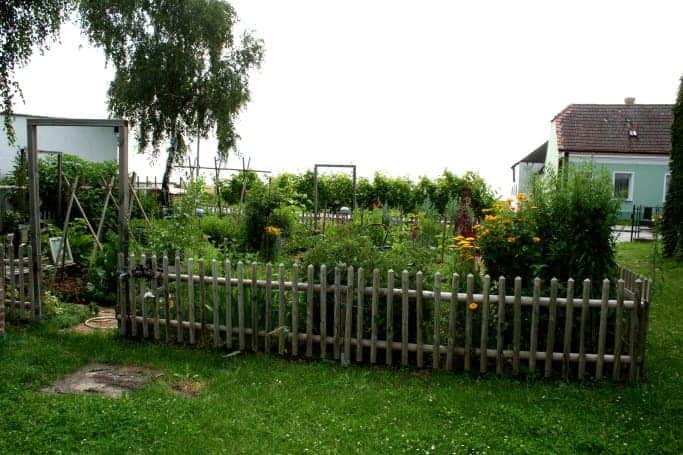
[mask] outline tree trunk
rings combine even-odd
[[[177,151],[177,146],[178,142],[176,136],[172,135],[171,143],[168,148],[168,152],[165,169],[162,180],[161,191],[162,205],[166,207],[170,207],[170,180],[174,162],[175,162]]]

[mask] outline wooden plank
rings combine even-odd
[[[182,308],[182,296],[181,267],[180,258],[177,254],[174,261],[174,265],[176,276],[175,280],[176,284],[174,299],[176,317],[177,325],[177,341],[182,344],[184,340],[184,335],[183,324],[180,323],[183,321],[184,316]]]
[[[211,263],[212,283],[212,290],[213,312],[213,318],[212,322],[213,328],[214,348],[219,348],[222,344],[219,327],[220,325],[219,300],[218,291],[219,287],[218,282],[218,273],[217,262],[214,258]]]
[[[434,316],[433,325],[433,333],[434,331],[433,340],[432,365],[434,370],[438,370],[440,365],[440,349],[441,345],[440,340],[440,334],[441,328],[440,324],[441,314],[441,274],[437,272],[434,278],[434,298],[433,303],[434,309],[433,318]]]
[[[393,358],[393,323],[394,325],[393,316],[393,300],[394,294],[393,290],[394,286],[394,271],[390,268],[387,275],[386,304],[386,340],[385,361],[386,365],[391,365]]]
[[[327,274],[326,265],[322,264],[320,267],[320,358],[325,359],[327,355]]]
[[[574,305],[573,300],[575,283],[574,279],[570,278],[567,283],[567,291],[566,295],[567,303],[565,307],[565,324],[564,329],[563,352],[562,376],[564,380],[569,380],[569,356],[571,352],[571,345],[573,325],[573,313]]]
[[[503,355],[504,339],[505,309],[506,279],[500,275],[498,285],[498,317],[496,329],[496,374],[500,376],[503,372]]]
[[[307,268],[307,292],[306,315],[306,357],[310,358],[313,354],[313,338],[314,294],[314,266],[310,263]]]
[[[424,364],[424,352],[423,329],[423,275],[421,271],[418,271],[416,275],[416,341],[417,345],[416,360],[418,368],[423,368]]]
[[[349,363],[351,359],[351,345],[352,323],[353,306],[354,296],[354,268],[350,265],[347,269],[347,283],[345,309],[344,330],[344,339],[343,364]]]
[[[402,270],[402,314],[401,319],[402,323],[401,342],[401,363],[404,367],[408,365],[408,353],[409,331],[409,297],[408,293],[409,287],[409,274],[407,270]]]
[[[118,265],[117,272],[119,276],[119,311],[120,318],[119,323],[119,336],[125,337],[127,333],[127,313],[126,302],[127,298],[124,294],[126,291],[124,274],[122,273],[124,261],[124,257],[123,253],[118,253]],[[0,248],[0,257],[2,257],[2,251]]]
[[[231,263],[229,260],[225,260],[224,265],[225,284],[226,304],[225,310],[226,330],[226,346],[230,351],[233,347],[233,330],[232,307],[232,283],[231,276],[232,272],[231,267]]]
[[[299,322],[299,304],[298,281],[298,273],[299,267],[297,263],[292,264],[292,304],[291,315],[292,319],[291,324],[291,354],[294,356],[298,356],[299,330],[298,326]]]
[[[155,342],[160,340],[159,308],[159,298],[160,292],[158,284],[157,269],[157,259],[156,255],[152,255],[151,260],[151,266],[154,276],[150,281],[151,291],[153,295],[152,309],[153,327],[153,334]]]
[[[142,322],[142,326],[143,338],[147,339],[149,335],[147,299],[146,296],[147,281],[143,274],[139,281],[140,283],[139,293],[141,306]],[[145,253],[142,253],[140,259],[140,263],[143,270],[147,267],[147,259]]]
[[[545,378],[550,378],[552,374],[552,355],[554,351],[557,312],[558,280],[554,277],[551,281],[550,297],[550,301],[548,313],[548,322],[546,338],[546,347],[544,365],[544,374]]]
[[[537,358],[538,334],[539,316],[539,306],[541,282],[540,278],[536,277],[534,281],[532,302],[530,339],[529,370],[532,375],[535,373],[536,362]]]
[[[18,277],[19,301],[20,315],[21,319],[26,319],[26,302],[25,287],[24,264],[24,245],[23,243],[18,246],[18,261],[16,271]]]
[[[629,330],[629,355],[630,359],[629,372],[629,380],[634,382],[636,378],[638,359],[638,339],[639,313],[641,301],[641,290],[642,283],[640,279],[636,279],[633,290],[634,292],[634,302],[635,304],[631,311]]]
[[[622,350],[623,314],[624,290],[624,280],[620,279],[617,284],[617,304],[615,312],[615,335],[614,333],[615,341],[614,352],[613,373],[612,377],[614,381],[619,381],[621,374],[621,354]]]
[[[640,323],[639,348],[639,376],[643,376],[645,368],[645,357],[647,338],[649,323],[649,311],[651,302],[652,284],[652,280],[645,280],[644,292],[641,292],[641,305],[642,307]]]
[[[337,361],[340,357],[340,324],[341,316],[340,312],[341,288],[341,274],[339,266],[335,266],[334,275],[334,280],[333,323],[333,358]]]
[[[357,272],[357,306],[356,329],[356,358],[357,362],[363,362],[363,343],[362,345],[364,327],[364,323],[363,319],[364,315],[364,288],[365,284],[364,279],[364,270],[361,266]]]
[[[582,299],[581,313],[580,318],[579,343],[578,379],[583,380],[585,375],[586,353],[586,340],[585,340],[587,328],[587,321],[589,309],[589,304],[591,283],[589,279],[585,279],[583,282]]]
[[[372,364],[376,363],[377,353],[377,345],[378,337],[377,333],[378,331],[377,322],[379,299],[380,273],[378,269],[374,269],[373,272],[372,298],[371,307],[371,335],[370,358],[371,365]]]
[[[609,279],[604,279],[602,289],[602,303],[600,311],[599,333],[598,340],[598,357],[596,365],[596,379],[600,381],[603,377],[605,352],[606,346],[607,324],[608,298],[609,300],[610,283]]]
[[[285,271],[284,264],[280,263],[278,269],[278,342],[278,353],[282,356],[285,352],[285,330],[286,332],[285,321],[286,300],[285,291]]]
[[[36,304],[35,293],[35,287],[34,283],[35,279],[35,271],[33,267],[33,262],[31,259],[33,255],[33,249],[31,245],[27,245],[28,272],[28,282],[27,287],[28,297],[30,304],[30,308],[31,318],[34,319],[38,318],[38,309]]]
[[[11,299],[9,300],[11,303],[10,308],[14,307],[17,303],[17,292],[15,276],[14,261],[14,256],[13,235],[9,234],[8,236],[8,249],[7,251],[8,255],[9,275],[7,282],[7,286]]]
[[[245,317],[245,307],[244,284],[244,265],[242,261],[237,262],[237,295],[238,303],[237,301],[238,309],[238,347],[240,351],[244,351],[246,346]]]
[[[490,277],[489,275],[485,275],[483,281],[483,287],[482,291],[483,295],[483,300],[481,310],[482,311],[481,316],[480,343],[480,373],[485,374],[487,371],[487,364],[488,360],[486,354],[488,343],[488,329],[489,307]]]
[[[264,349],[266,353],[271,353],[271,331],[273,330],[272,323],[272,265],[269,261],[266,265],[265,273],[266,277],[265,298],[265,331],[266,335],[264,339]]]
[[[469,309],[469,304],[473,302],[473,293],[474,277],[472,274],[468,274],[466,280],[467,304],[465,324],[465,341],[464,364],[464,371],[471,372],[472,339],[473,311]]]
[[[257,283],[258,275],[258,269],[256,261],[252,261],[251,265],[250,286],[250,294],[251,326],[251,347],[253,352],[258,352],[258,326],[259,318],[257,309],[258,307],[257,299],[258,293]]]
[[[162,261],[162,272],[163,276],[162,281],[163,292],[164,306],[164,315],[165,325],[164,330],[166,343],[170,343],[170,333],[169,335],[170,325],[169,323],[170,319],[170,302],[169,279],[169,262],[167,254],[164,254]]]
[[[206,295],[205,271],[205,267],[204,258],[199,258],[198,262],[199,274],[199,301],[200,315],[201,329],[200,336],[204,338],[206,326],[206,313],[205,309],[206,305],[206,300],[205,293]]]
[[[458,301],[457,297],[459,286],[459,275],[455,272],[452,276],[451,296],[450,303],[448,326],[448,340],[446,360],[446,369],[450,371],[454,369],[454,356],[456,344],[456,333],[457,311]]]
[[[188,294],[188,317],[190,325],[189,326],[189,342],[192,346],[196,341],[195,333],[196,329],[194,322],[195,322],[195,310],[194,287],[194,275],[193,258],[188,258],[187,264],[188,274],[187,288]]]
[[[514,281],[514,299],[513,310],[514,314],[513,319],[513,362],[512,366],[514,376],[519,374],[520,349],[521,327],[521,277],[516,277]]]

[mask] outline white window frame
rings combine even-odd
[[[663,189],[663,193],[662,202],[664,202],[666,201],[667,189],[667,179],[669,179],[669,184],[670,186],[671,172],[667,172],[664,176]]]
[[[617,174],[629,174],[630,176],[629,184],[628,193],[627,197],[625,201],[628,202],[633,202],[634,185],[635,177],[635,172],[629,171],[613,171],[612,182],[612,188],[614,193],[616,177]]]

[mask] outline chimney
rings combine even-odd
[[[635,97],[626,97],[624,100],[624,104],[627,105],[634,105],[635,103]]]

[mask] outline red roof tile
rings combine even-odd
[[[635,153],[644,154],[669,154],[671,150],[672,105],[635,104],[631,105],[621,104],[617,105],[583,104],[571,104],[555,117],[558,147],[562,151],[587,152]]]

